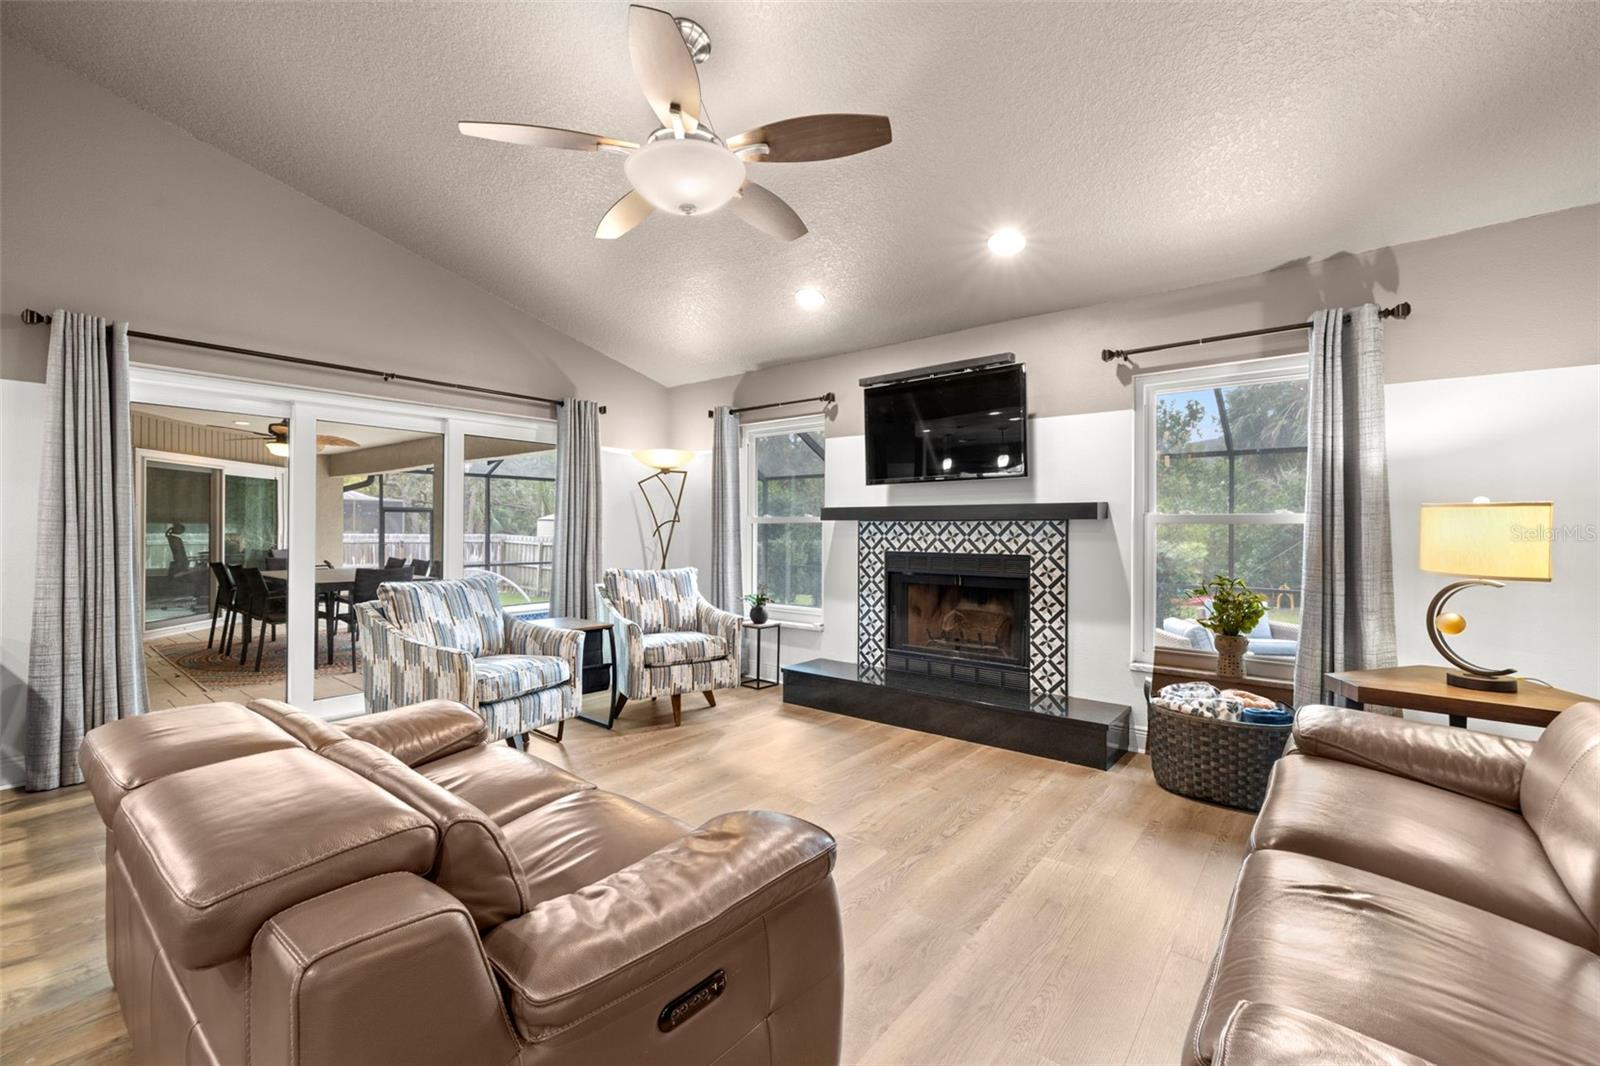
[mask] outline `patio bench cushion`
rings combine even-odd
[[[571,671],[567,662],[560,658],[544,656],[497,655],[480,657],[473,660],[474,682],[477,698],[481,704],[514,698],[565,683],[571,679]]]
[[[646,666],[667,666],[724,659],[728,651],[722,638],[698,632],[688,631],[649,633],[642,637],[643,661]]]

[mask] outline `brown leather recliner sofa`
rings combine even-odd
[[[276,702],[193,706],[110,723],[89,733],[79,758],[107,831],[107,960],[140,1063],[836,1063],[842,1007],[842,938],[833,881],[834,840],[814,825],[771,811],[726,814],[695,828],[486,738],[483,720],[460,704],[436,701],[332,724]]]
[[[1600,1060],[1600,706],[1580,704],[1562,713],[1536,743],[1331,707],[1302,708],[1286,755],[1277,764],[1236,886],[1225,927],[1183,1051],[1187,1066],[1336,1063],[1391,1066],[1586,1063]]]

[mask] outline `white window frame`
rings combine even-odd
[[[814,432],[825,437],[825,419],[821,414],[768,420],[741,426],[741,513],[744,519],[741,541],[742,569],[746,594],[754,592],[756,585],[756,534],[760,525],[814,523],[821,529],[823,525],[820,513],[814,516],[758,517],[755,512],[756,482],[755,442],[763,437],[785,435],[800,432]],[[773,620],[820,628],[823,618],[823,600],[827,568],[828,538],[823,535],[818,579],[819,604],[815,607],[770,603],[766,609]]]
[[[1177,524],[1261,525],[1280,524],[1305,525],[1305,512],[1226,514],[1160,514],[1156,512],[1156,397],[1162,393],[1307,378],[1310,367],[1307,353],[1143,374],[1135,378],[1136,450],[1134,497],[1138,570],[1133,586],[1132,666],[1149,671],[1155,659],[1154,632],[1160,621],[1155,606],[1156,536],[1159,526]],[[1215,654],[1163,648],[1164,659],[1170,651],[1174,661],[1188,660],[1205,669],[1215,662]],[[1280,670],[1266,670],[1267,662],[1251,656],[1252,669],[1275,674]]]

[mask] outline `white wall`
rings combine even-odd
[[[32,601],[36,563],[35,508],[26,502],[37,499],[43,446],[37,413],[45,408],[46,390],[42,383],[0,379],[0,470],[4,470],[5,505],[0,507],[0,788],[16,787],[24,780],[23,756]]]
[[[1508,583],[1505,589],[1475,589],[1460,594],[1451,605],[1468,619],[1468,630],[1450,641],[1466,658],[1492,666],[1508,666],[1571,691],[1600,697],[1600,367],[1586,366],[1390,385],[1386,392],[1399,661],[1442,664],[1428,638],[1422,618],[1429,599],[1451,578],[1418,571],[1418,507],[1425,502],[1467,501],[1479,495],[1500,500],[1553,501],[1557,536],[1552,543],[1553,579],[1550,583]],[[1538,731],[1508,727],[1501,731],[1532,737]]]

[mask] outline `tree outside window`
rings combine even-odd
[[[822,537],[821,510],[823,502],[825,441],[820,420],[804,428],[748,429],[745,435],[749,481],[747,493],[753,579],[746,577],[752,588],[765,587],[775,605],[820,610],[822,603]]]
[[[1298,638],[1304,522],[1308,388],[1303,362],[1289,368],[1215,372],[1211,381],[1195,374],[1149,390],[1145,397],[1149,455],[1144,494],[1146,557],[1155,563],[1147,584],[1153,628],[1175,629],[1166,620],[1191,620],[1202,615],[1206,606],[1189,592],[1219,574],[1238,578],[1268,601],[1267,625],[1278,640],[1292,642]]]

